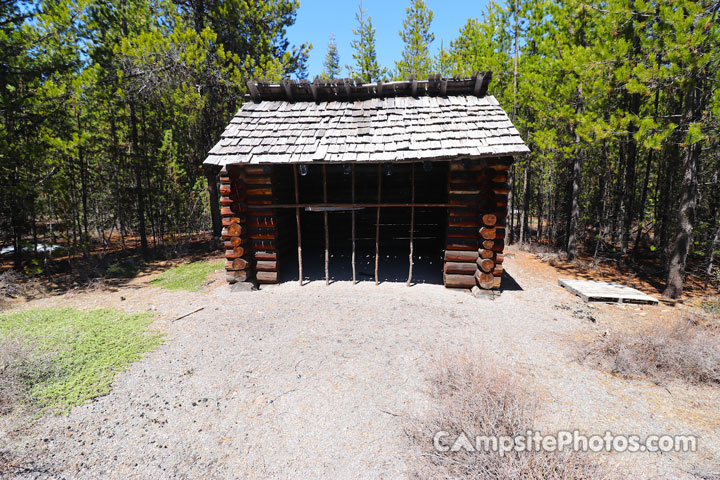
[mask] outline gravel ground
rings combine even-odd
[[[459,352],[483,352],[517,373],[542,399],[541,427],[548,432],[576,428],[585,433],[697,434],[701,451],[693,454],[614,454],[597,457],[616,472],[636,478],[697,478],[692,473],[720,472],[720,389],[679,385],[658,386],[642,380],[618,378],[577,362],[576,339],[594,336],[615,325],[639,323],[679,313],[668,307],[587,306],[557,286],[557,272],[525,252],[508,253],[505,266],[522,290],[509,290],[493,301],[435,285],[361,284],[313,282],[301,288],[293,282],[253,292],[231,293],[218,274],[203,293],[170,292],[146,286],[146,277],[114,290],[101,289],[32,301],[21,308],[70,305],[85,309],[108,307],[132,311],[156,311],[156,328],[167,332],[167,343],[117,377],[111,393],[62,416],[45,417],[23,431],[0,430],[0,445],[15,452],[16,478],[160,478],[404,478],[412,468],[412,451],[403,428],[429,405],[426,380],[435,358]],[[175,317],[201,307],[201,311],[175,322]]]

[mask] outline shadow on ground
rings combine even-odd
[[[501,281],[500,291],[523,291],[523,289],[515,279],[505,270],[503,270]]]
[[[397,249],[381,248],[378,267],[378,279],[380,283],[387,282],[395,282],[404,283],[408,281],[409,265],[409,254],[407,249]],[[413,267],[412,284],[443,284],[443,261],[442,254],[418,252],[413,259]],[[323,249],[313,248],[305,248],[303,252],[303,282],[325,281],[325,258]],[[329,266],[330,283],[341,281],[352,281],[352,260],[350,251],[330,251]],[[357,251],[356,256],[356,281],[361,282],[374,282],[375,276],[375,252]],[[283,257],[280,267],[279,282],[298,282],[298,262],[297,255],[293,252]]]

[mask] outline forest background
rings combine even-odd
[[[137,248],[145,257],[162,246],[180,244],[193,232],[220,232],[216,171],[202,167],[202,161],[241,104],[247,79],[358,78],[363,82],[426,77],[436,73],[452,77],[468,77],[481,70],[494,72],[490,90],[509,114],[533,153],[519,159],[512,169],[508,242],[542,245],[565,252],[571,262],[580,254],[612,258],[632,267],[650,269],[665,280],[664,295],[679,298],[688,272],[705,278],[706,286],[717,288],[720,276],[715,260],[720,248],[720,145],[718,141],[720,62],[720,3],[707,0],[608,0],[600,2],[531,0],[491,1],[482,11],[472,12],[454,40],[437,48],[432,28],[433,13],[423,0],[409,0],[400,35],[404,49],[392,66],[379,64],[371,12],[358,8],[350,58],[341,59],[330,31],[323,72],[307,72],[311,44],[290,45],[287,33],[302,5],[293,0],[82,0],[29,2],[0,0],[0,245],[15,267],[29,274],[48,273],[52,264],[43,259],[52,245],[62,245],[65,255],[85,257],[117,240],[122,250]]]

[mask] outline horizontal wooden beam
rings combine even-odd
[[[252,205],[247,205],[247,209],[290,208],[303,208],[307,207],[326,208],[375,208],[418,207],[429,208],[436,207],[445,208],[458,205],[444,203],[440,204],[412,203],[301,203],[297,204],[274,204]]]

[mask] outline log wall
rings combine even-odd
[[[278,223],[275,211],[272,207],[273,203],[273,183],[270,167],[245,166],[245,180],[247,187],[248,219],[248,235],[255,272],[255,277],[258,283],[264,284],[271,283],[277,283],[279,270],[278,265],[279,254],[278,249]]]
[[[226,278],[229,283],[253,281],[252,257],[248,234],[247,207],[247,198],[244,168],[239,166],[229,166],[222,169],[220,175],[220,185],[222,222],[223,226],[222,235],[225,247],[226,267]]]
[[[448,188],[448,209],[443,278],[445,287],[470,288],[476,285],[484,289],[499,288],[503,269],[503,256],[509,187],[507,181],[512,157],[450,162],[447,182]],[[278,282],[280,253],[287,245],[279,245],[279,239],[292,237],[278,234],[279,223],[290,225],[291,210],[286,211],[288,218],[278,217],[279,210],[272,207],[276,199],[274,188],[282,189],[282,181],[274,182],[270,167],[231,165],[221,171],[221,198],[223,222],[222,235],[226,250],[226,278],[229,283],[243,282],[274,283]]]
[[[451,205],[448,209],[448,221],[444,273],[444,283],[446,287],[469,288],[476,286],[485,289],[499,288],[501,282],[508,193],[508,171],[513,158],[503,157],[486,160],[462,161],[451,161],[448,182],[448,198]]]

